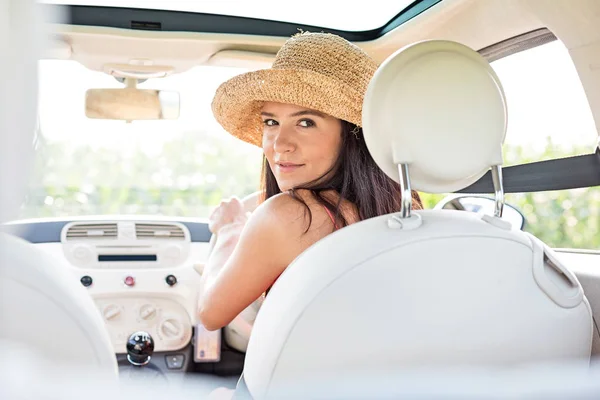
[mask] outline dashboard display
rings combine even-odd
[[[107,254],[103,255],[98,255],[98,262],[126,262],[145,261],[143,262],[152,261],[157,261],[157,254],[136,254],[138,255],[132,254],[123,255],[111,254]]]

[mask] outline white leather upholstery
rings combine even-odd
[[[0,246],[3,251],[0,267],[0,302],[2,309],[0,316],[0,339],[25,346],[38,357],[52,361],[55,366],[62,364],[70,368],[79,367],[117,376],[117,367],[116,358],[104,322],[91,297],[60,260],[54,259],[23,240],[4,234],[0,234]]]
[[[67,270],[67,266],[36,249],[33,245],[5,234],[0,234],[0,345],[18,348],[24,348],[35,357],[48,360],[56,367],[65,362],[71,367],[84,367],[113,377],[117,377],[117,363],[102,319],[92,300],[83,287]],[[0,111],[0,204],[0,222],[15,217],[24,194],[33,153],[33,135],[35,127],[36,85],[38,50],[42,41],[40,17],[34,10],[38,9],[34,1],[26,0],[3,1],[0,15],[7,30],[0,40],[6,40],[3,52],[2,75],[5,79],[0,87],[1,104]]]
[[[272,398],[278,389],[298,380],[304,384],[366,373],[399,371],[404,368],[507,367],[534,363],[568,361],[584,369],[589,367],[592,335],[591,309],[575,276],[557,261],[550,249],[533,236],[512,228],[506,221],[492,216],[452,210],[414,211],[409,221],[390,215],[370,219],[339,230],[317,243],[295,260],[274,285],[257,316],[246,354],[244,379],[252,398]],[[405,104],[406,91],[389,91],[386,82],[397,75],[409,81],[413,75],[422,86],[427,84],[416,70],[396,64],[393,59],[382,65],[371,84],[366,100],[381,106],[371,108],[365,102],[365,135],[382,150],[387,142],[394,152],[379,153],[377,163],[386,168],[400,161],[409,162],[409,172],[417,174],[421,187],[436,190],[469,184],[491,166],[502,162],[498,155],[505,134],[504,101],[501,89],[482,91],[476,86],[485,81],[500,85],[489,72],[489,65],[478,61],[472,64],[467,74],[444,74],[443,67],[433,82],[439,88],[423,90],[424,96],[446,97],[429,103],[426,98],[413,99],[422,109],[392,115],[396,104]],[[452,55],[477,60],[478,54],[452,42],[418,43],[408,49],[418,59],[442,66]],[[418,127],[421,122],[432,129],[419,129],[420,139],[406,141],[412,159],[394,158],[401,152],[396,150],[410,134],[393,130],[401,118],[404,127]],[[484,115],[496,115],[487,122],[500,125],[485,129],[486,121],[474,115],[474,103],[467,97],[453,105],[457,88],[476,95],[479,109]],[[457,133],[458,141],[446,154],[430,143],[452,143],[445,135]],[[446,131],[437,130],[426,119],[435,119],[442,116]],[[458,164],[445,174],[444,163]],[[472,153],[473,162],[464,160],[471,152],[480,150],[484,153]],[[383,101],[372,88],[381,88]],[[439,153],[440,161],[432,158],[430,152]],[[406,58],[402,51],[391,57]],[[479,73],[489,78],[471,79]],[[420,93],[411,89],[412,97]]]
[[[345,228],[325,238],[303,254],[281,277],[268,296],[256,320],[246,356],[245,379],[253,397],[262,399],[272,385],[282,385],[289,381],[340,375],[350,372],[380,370],[384,372],[398,367],[504,365],[581,357],[581,365],[588,366],[592,334],[591,310],[575,277],[570,275],[573,286],[564,284],[554,271],[543,264],[541,250],[528,234],[519,231],[502,229],[483,220],[480,215],[460,211],[431,210],[418,212],[424,222],[420,228],[412,231],[388,229],[386,216],[365,221]],[[551,284],[535,275],[533,270],[543,270],[542,275],[564,287],[553,298],[544,293]]]
[[[410,165],[411,184],[414,190],[432,193],[443,193],[455,191],[468,186],[485,174],[491,165],[502,165],[501,145],[506,134],[507,118],[506,104],[501,84],[491,66],[477,53],[465,46],[454,42],[433,40],[410,45],[398,51],[384,62],[376,72],[365,95],[363,110],[363,125],[365,140],[371,154],[380,167],[393,179],[398,179],[397,164],[406,163]]]

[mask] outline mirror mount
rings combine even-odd
[[[144,80],[156,78],[163,78],[172,74],[175,70],[172,66],[160,65],[153,65],[151,61],[147,60],[132,60],[132,63],[128,64],[104,64],[104,72],[110,75],[121,78],[125,78],[144,79]]]
[[[138,81],[138,79],[129,77],[124,77],[123,79],[123,83],[124,83],[126,88],[128,88],[137,89]],[[128,124],[130,124],[134,121],[128,119],[124,121]]]
[[[124,79],[124,83],[126,88],[137,88],[138,80],[139,79],[129,77],[125,77]]]
[[[122,77],[114,76],[115,80],[124,85],[126,84],[125,79],[127,78]],[[147,81],[147,79],[137,79],[137,83],[138,85],[143,83]]]

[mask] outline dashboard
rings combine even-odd
[[[195,314],[201,290],[201,275],[209,250],[210,233],[206,220],[173,220],[133,217],[103,217],[99,218],[54,220],[29,220],[3,225],[2,230],[28,241],[64,264],[80,284],[84,286],[94,301],[105,322],[116,356],[126,354],[126,342],[131,334],[141,330],[150,333],[154,340],[155,352],[173,353],[188,348],[192,342],[197,325]],[[247,335],[234,329],[226,329],[227,341],[234,350],[244,352],[248,339]],[[199,354],[195,361],[203,363],[202,357],[207,356],[206,362],[219,361],[214,357],[221,349],[211,348]],[[214,341],[213,347],[221,345],[220,341]]]

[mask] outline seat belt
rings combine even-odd
[[[589,187],[600,186],[600,148],[597,148],[595,153],[591,154],[537,162],[502,168],[504,193],[518,193],[563,190]],[[488,171],[485,175],[473,184],[454,193],[466,193],[473,194],[494,193],[491,171]]]

